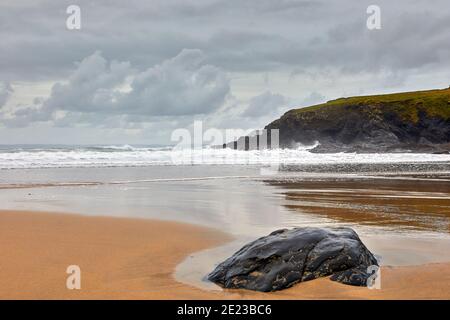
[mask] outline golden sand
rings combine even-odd
[[[405,267],[382,267],[382,290],[370,290],[366,288],[348,286],[333,282],[325,278],[302,283],[286,290],[274,293],[259,293],[241,290],[207,291],[176,282],[173,275],[176,265],[191,253],[221,244],[231,239],[226,235],[210,229],[180,223],[138,219],[81,216],[77,215],[10,211],[0,211],[0,299],[349,299],[450,299],[450,263]],[[81,290],[67,290],[66,285],[67,276],[66,270],[69,265],[78,265],[81,269]]]

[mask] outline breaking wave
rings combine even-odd
[[[226,149],[205,148],[201,149],[174,149],[169,146],[147,147],[136,147],[128,145],[112,146],[67,147],[7,147],[0,148],[0,169],[39,168],[80,167],[125,167],[173,165],[218,165],[222,164],[231,165],[310,164],[370,163],[445,162],[450,161],[450,155],[441,154],[389,153],[370,154],[348,153],[335,153],[321,154],[309,152],[313,146],[299,146],[295,149],[259,150],[246,151]]]

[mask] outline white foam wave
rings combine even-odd
[[[19,150],[6,152],[0,151],[0,169],[35,168],[78,167],[108,167],[131,166],[174,165],[199,164],[261,165],[284,164],[321,164],[362,163],[377,164],[381,163],[428,162],[450,162],[450,155],[402,153],[367,154],[347,153],[318,154],[309,152],[307,147],[300,147],[296,149],[262,150],[246,151],[206,148],[199,150],[184,149],[180,150],[174,150],[169,147],[153,148],[143,148],[127,146],[116,147],[107,146],[106,147],[51,149]]]

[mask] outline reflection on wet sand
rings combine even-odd
[[[429,181],[421,179],[416,181],[397,179],[347,179],[349,180],[305,181],[286,182],[281,180],[265,181],[269,184],[280,188],[285,200],[283,205],[290,210],[331,219],[337,222],[350,223],[368,226],[379,226],[399,231],[418,230],[432,231],[450,234],[450,183],[446,181],[439,181],[435,179]]]

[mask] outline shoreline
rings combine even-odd
[[[130,218],[104,217],[39,212],[0,210],[0,290],[0,299],[450,299],[450,263],[436,263],[416,266],[382,267],[382,290],[370,290],[364,287],[351,287],[322,278],[298,284],[289,289],[272,293],[262,293],[243,290],[204,290],[176,281],[174,273],[178,264],[194,253],[230,242],[231,237],[217,230],[176,222]],[[81,290],[67,290],[66,285],[68,265],[79,265],[81,269]]]

